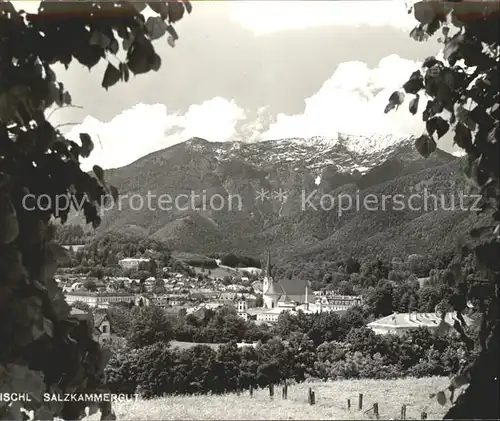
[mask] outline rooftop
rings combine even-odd
[[[65,294],[67,295],[78,296],[86,296],[107,297],[133,297],[134,295],[135,294],[124,292],[102,292],[80,291],[69,291]]]
[[[430,327],[438,327],[441,319],[437,314],[433,313],[395,313],[393,314],[374,321],[366,325],[369,327],[390,327],[395,328]],[[446,313],[445,322],[451,325],[453,325],[456,318],[454,312]],[[473,324],[473,320],[466,316],[464,316],[464,320],[467,325]]]

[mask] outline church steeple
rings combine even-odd
[[[265,269],[264,274],[263,283],[264,305],[265,307],[272,308],[270,304],[268,302],[266,305],[266,298],[270,298],[270,297],[275,295],[275,293],[272,287],[273,287],[273,280],[271,276],[271,262],[270,251],[268,251],[267,254],[267,260]]]
[[[266,276],[269,278],[271,278],[271,258],[270,251],[268,251],[267,256],[266,272]]]

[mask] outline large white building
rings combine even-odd
[[[118,262],[121,267],[125,269],[138,269],[140,264],[150,262],[150,258],[125,258],[123,259],[122,259]]]
[[[409,331],[422,327],[428,328],[432,331],[439,329],[442,333],[446,333],[451,330],[454,323],[455,313],[451,312],[445,315],[444,322],[443,324],[441,318],[437,313],[396,313],[379,319],[367,324],[367,327],[371,329],[377,334],[392,334],[401,335]],[[463,316],[467,326],[475,322],[466,316]]]
[[[135,298],[134,294],[123,292],[124,293],[116,292],[104,292],[102,293],[86,291],[68,291],[65,296],[67,304],[71,305],[75,302],[82,302],[87,304],[91,307],[106,308],[112,303],[125,302],[129,303],[134,302]]]

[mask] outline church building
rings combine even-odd
[[[294,310],[299,305],[304,304],[315,303],[315,298],[309,288],[307,280],[297,279],[289,279],[275,280],[271,274],[271,263],[270,254],[268,251],[267,261],[263,283],[263,306],[268,309],[279,308]]]

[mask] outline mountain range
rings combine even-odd
[[[174,250],[206,253],[215,252],[233,252],[260,256],[268,250],[285,259],[332,259],[347,255],[362,256],[369,254],[390,257],[445,251],[454,246],[458,234],[479,220],[473,212],[457,209],[434,209],[433,199],[429,199],[427,209],[415,209],[423,203],[423,189],[442,198],[450,208],[452,195],[458,208],[458,192],[470,189],[461,170],[464,160],[438,149],[427,160],[420,156],[414,146],[415,138],[386,135],[362,136],[339,134],[335,138],[316,137],[308,139],[294,138],[251,143],[237,142],[210,142],[198,137],[147,155],[124,167],[106,171],[106,179],[120,190],[120,203],[104,213],[99,233],[110,230],[155,238],[165,241]],[[408,201],[413,193],[416,206],[409,210]],[[405,206],[395,204],[395,195],[399,195]],[[353,204],[350,209],[346,209],[350,199]]]

